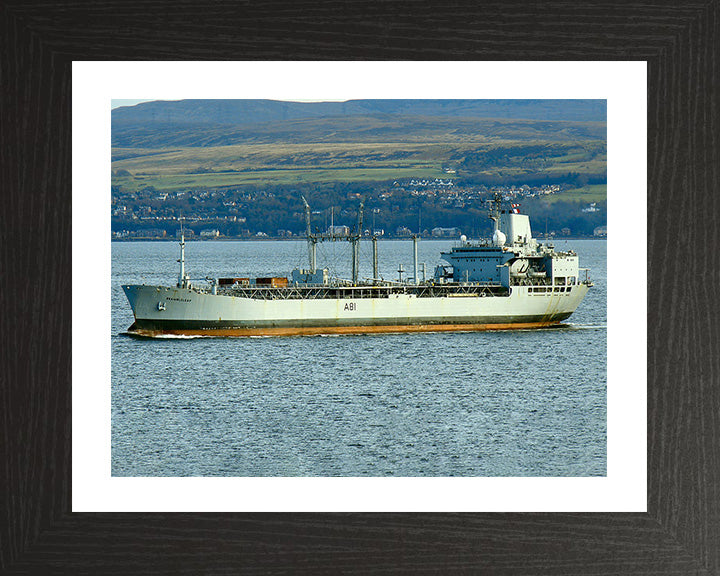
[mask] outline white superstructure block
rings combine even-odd
[[[511,246],[518,244],[524,244],[529,243],[532,239],[530,224],[528,215],[522,214],[505,213],[500,215],[500,221],[499,228],[507,237],[506,245]]]

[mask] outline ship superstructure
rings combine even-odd
[[[447,252],[441,253],[443,261],[429,278],[417,258],[418,236],[413,237],[413,274],[404,278],[401,266],[398,280],[384,280],[378,275],[378,240],[371,237],[373,257],[372,278],[359,280],[359,245],[362,240],[362,205],[356,229],[339,237],[334,228],[322,234],[311,232],[311,209],[305,200],[308,250],[308,268],[294,269],[289,276],[212,278],[195,287],[185,272],[184,234],[180,242],[180,272],[176,286],[123,285],[136,319],[128,332],[140,336],[181,335],[228,336],[466,330],[538,328],[556,325],[574,312],[592,285],[586,270],[579,268],[578,255],[572,251],[556,251],[553,246],[539,243],[532,236],[528,215],[518,214],[516,204],[503,211],[501,196],[495,195],[488,212],[494,226],[492,239],[470,242],[464,237]],[[327,268],[317,268],[317,243],[338,239],[348,240],[352,251],[352,270],[350,279],[332,278]]]

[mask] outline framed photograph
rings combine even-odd
[[[74,394],[74,511],[107,511],[637,511],[645,509],[645,374],[636,360],[645,354],[645,278],[623,254],[623,235],[588,239],[600,225],[645,232],[645,180],[646,104],[645,63],[433,62],[74,63],[74,155],[87,160],[74,176],[75,219],[87,222],[73,248],[77,269],[112,258],[112,270],[102,270],[103,287],[88,295],[78,275],[74,289],[84,297],[73,318],[74,345],[95,360],[74,372]],[[359,196],[394,240],[377,242],[384,259],[372,280],[342,278],[342,247],[355,241],[345,230],[351,205],[328,209],[320,230],[339,229],[330,236],[309,232],[311,261],[334,260],[341,271],[310,283],[303,305],[308,318],[294,318],[303,287],[295,280],[285,288],[257,288],[254,277],[276,276],[290,260],[307,269],[307,245],[264,226],[276,216],[258,217],[264,196],[291,207],[285,228],[301,239],[304,222],[301,199],[322,199],[317,190],[332,194],[338,180],[350,201]],[[163,240],[182,232],[176,218],[182,205],[190,217],[206,213],[205,202],[239,205],[252,242],[233,241],[232,213],[187,221],[180,243],[179,287],[152,286],[172,275],[166,266],[153,273],[148,255],[163,247],[175,273],[178,246]],[[451,201],[471,218],[435,221],[435,226],[457,224],[477,239],[492,195],[500,233],[514,238],[489,245],[456,233],[452,241],[433,240],[430,229],[402,239],[418,220],[428,222]],[[409,279],[395,278],[394,269],[419,246],[422,260],[443,256],[456,270],[420,280],[420,264],[406,260]],[[207,262],[225,258],[226,277],[247,278],[248,287],[231,287],[225,278],[205,288],[210,268],[190,276],[187,253]],[[186,120],[210,110],[249,122],[258,109],[264,121],[224,130],[200,120],[194,137]],[[114,93],[162,92],[158,102],[116,110],[111,129],[106,107]],[[529,224],[534,205],[553,217],[565,210],[584,239],[568,240],[567,218],[543,232]],[[270,311],[249,325],[226,307],[204,322],[193,310],[206,309],[214,303]],[[100,340],[93,333],[97,318],[84,315],[85,308],[112,310],[110,333]],[[222,146],[158,144],[158,138],[171,138],[177,107],[180,142],[217,137]],[[450,164],[428,180],[419,180],[439,143]],[[185,242],[185,234],[202,238],[212,222],[229,242]],[[368,334],[376,337],[250,339],[246,336]],[[357,238],[358,266],[366,276],[370,232]],[[106,221],[88,216],[112,212],[117,224],[111,250]],[[601,200],[564,206],[561,199],[591,193]],[[574,87],[545,84],[543,78],[575,77]],[[514,255],[505,288],[497,264]],[[627,295],[618,279],[634,276],[639,290]],[[113,199],[94,193],[113,174]],[[590,293],[571,323],[562,323],[588,288]],[[514,99],[516,77],[526,81],[525,99]],[[156,234],[161,242],[123,242],[138,235]],[[106,384],[98,386],[96,374],[111,374],[111,407]],[[266,153],[270,141],[273,153],[253,172],[251,160]],[[606,322],[629,314],[638,318],[633,325]],[[597,282],[584,283],[577,258]],[[576,171],[600,184],[575,184]],[[227,79],[263,77],[263,86]],[[250,129],[252,143],[230,144]],[[324,219],[308,205],[309,224]],[[574,262],[574,271],[560,272],[565,261]],[[453,83],[415,80],[452,77]],[[416,155],[426,164],[401,164]],[[273,107],[279,108],[279,127],[272,122]],[[539,325],[560,326],[560,331],[537,330]],[[605,208],[605,180],[612,194]],[[371,162],[382,149],[382,165]],[[96,451],[99,438],[111,443]],[[333,307],[323,325],[322,311]]]
[[[262,6],[237,10],[181,6],[182,26],[147,28],[166,19],[157,7],[133,15],[108,8],[86,11],[63,3],[43,10],[17,4],[0,12],[3,43],[2,77],[14,80],[1,92],[3,188],[10,192],[1,222],[5,246],[3,314],[6,323],[2,377],[4,522],[0,529],[0,567],[9,573],[176,573],[179,565],[190,572],[332,572],[343,571],[543,573],[716,573],[720,567],[715,526],[720,504],[713,491],[718,472],[714,340],[711,290],[686,288],[697,270],[714,271],[714,258],[694,245],[713,246],[717,145],[713,137],[718,120],[711,38],[717,34],[718,3],[664,7],[648,5],[619,6],[612,16],[598,16],[602,7],[522,6],[511,15],[501,6],[484,8],[481,19],[470,17],[479,9],[446,8],[429,28],[420,17],[431,8],[421,4],[397,25],[385,6],[350,7],[343,15],[322,6],[305,34],[291,33],[302,19],[290,12],[281,17]],[[114,329],[109,313],[111,261],[108,188],[111,173],[110,128],[112,100],[148,97],[153,100],[191,98],[330,100],[393,98],[597,99],[607,101],[608,229],[608,284],[617,295],[608,308],[607,461],[603,471],[587,474],[471,474],[450,478],[431,473],[392,478],[346,473],[244,476],[176,471],[156,474],[142,468],[131,472],[111,460],[110,336]],[[448,38],[435,32],[452,21],[465,22]],[[403,30],[428,37],[428,43],[409,43]],[[538,29],[554,30],[553,39],[533,35]],[[503,34],[509,24],[520,36]]]

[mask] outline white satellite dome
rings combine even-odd
[[[493,244],[496,246],[501,246],[505,244],[506,240],[506,235],[502,232],[499,230],[495,230],[494,234],[493,235]]]
[[[460,241],[464,243],[465,241],[466,243],[467,239],[466,235],[461,235],[460,237]]]

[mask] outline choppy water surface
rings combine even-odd
[[[112,474],[116,476],[602,476],[606,474],[606,242],[599,240],[557,241],[556,248],[575,248],[582,267],[590,267],[595,286],[563,329],[461,333],[288,337],[135,339],[122,334],[132,322],[132,313],[120,286],[125,283],[174,284],[177,278],[179,249],[176,242],[112,243]],[[288,274],[293,267],[307,263],[305,242],[187,242],[187,269],[192,277]],[[381,271],[386,278],[396,278],[399,264],[412,268],[412,244],[408,241],[380,241]],[[350,257],[347,244],[331,244],[319,250],[318,261],[347,277]],[[427,262],[429,275],[449,242],[422,241],[419,260]],[[369,275],[369,264],[359,272]]]

